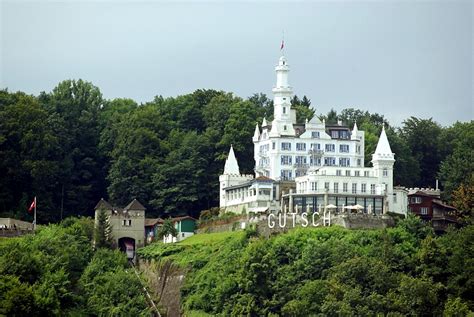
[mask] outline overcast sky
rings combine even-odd
[[[283,29],[286,45],[285,53],[291,67],[290,82],[298,96],[307,95],[318,113],[325,113],[332,108],[339,111],[349,106],[385,115],[392,124],[398,125],[409,116],[432,117],[443,125],[449,125],[458,120],[464,121],[473,119],[473,65],[473,1],[421,1],[253,2],[194,2],[76,1],[21,1],[0,0],[1,39],[0,87],[13,91],[20,90],[35,95],[42,91],[51,91],[61,80],[82,78],[98,86],[106,98],[127,97],[142,102],[150,101],[155,95],[172,96],[189,93],[202,87],[230,91],[243,98],[260,91],[270,96],[275,80],[274,67],[278,60]]]

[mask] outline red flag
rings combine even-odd
[[[281,51],[284,47],[284,40],[282,40],[280,49]]]
[[[28,212],[31,212],[36,206],[36,197],[35,197],[28,210]]]

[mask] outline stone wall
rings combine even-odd
[[[337,215],[331,218],[331,224],[338,225],[348,229],[381,229],[394,226],[395,223],[393,218],[387,215],[376,216],[367,214],[343,214],[341,215]]]

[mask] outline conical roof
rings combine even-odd
[[[233,146],[231,145],[228,156],[226,160],[224,170],[224,174],[228,174],[228,175],[232,174],[236,175],[240,175],[240,172],[237,160],[234,153]]]
[[[255,130],[253,138],[253,140],[258,141],[258,140],[260,136],[260,132],[258,124],[256,124]]]
[[[372,156],[373,160],[376,159],[386,159],[393,160],[394,158],[394,153],[392,153],[391,148],[384,128],[384,126],[380,135],[379,139],[375,152]]]

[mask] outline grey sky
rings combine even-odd
[[[148,2],[72,1],[67,2],[35,1],[31,2],[0,0],[1,40],[0,87],[12,91],[21,90],[35,95],[42,91],[51,91],[62,79],[81,78],[92,82],[99,87],[106,98],[127,97],[142,102],[151,100],[155,95],[172,96],[188,93],[200,88],[223,89],[245,98],[258,91],[270,95],[275,80],[274,67],[280,54],[279,47],[283,28],[285,32],[286,54],[291,68],[290,82],[298,96],[308,95],[318,113],[325,113],[332,107],[339,111],[349,106],[384,114],[392,124],[398,125],[408,116],[431,117],[444,125],[473,119],[473,5],[472,1],[296,2],[230,2],[196,3]]]

